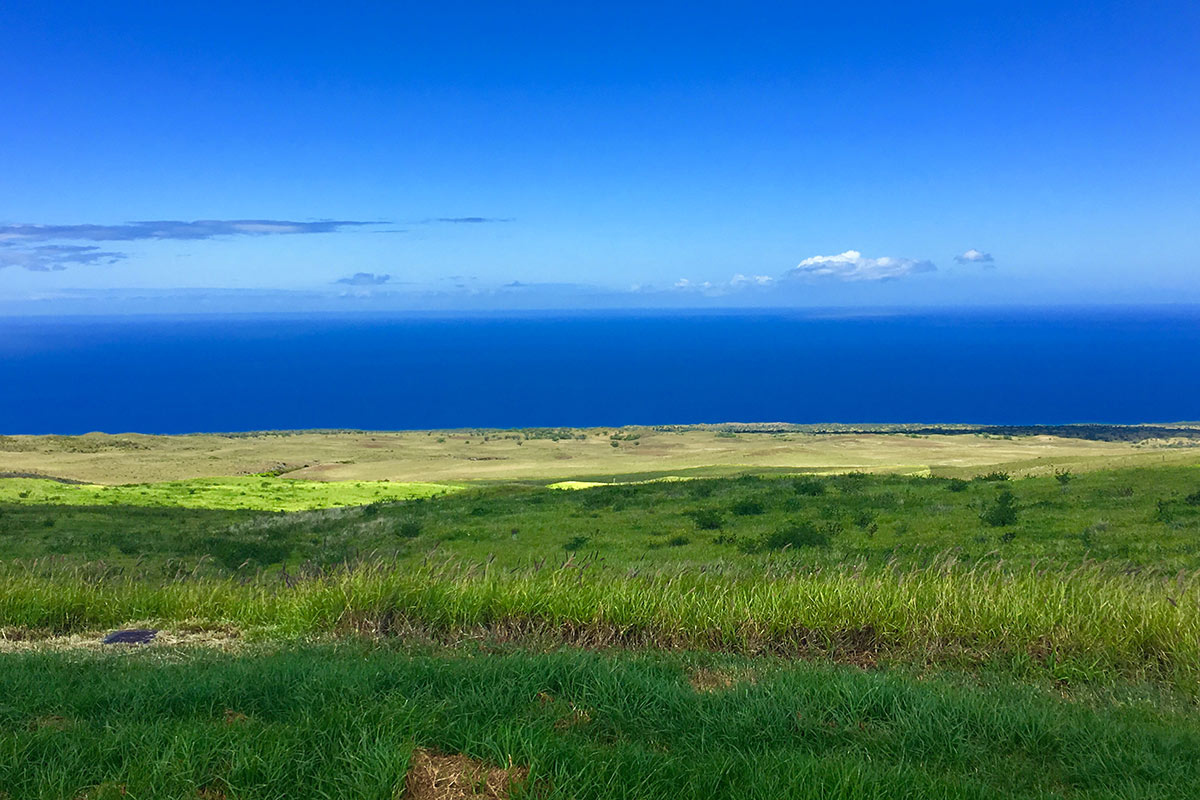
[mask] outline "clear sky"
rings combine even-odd
[[[0,11],[0,308],[11,312],[98,309],[665,306],[766,306],[1200,302],[1200,3],[1188,2],[706,3],[52,3],[5,0]]]

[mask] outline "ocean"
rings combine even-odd
[[[390,429],[583,426],[715,422],[940,422],[1024,424],[1169,422],[1200,419],[1200,308],[946,311],[917,313],[784,311],[531,313],[502,315],[246,316],[15,318],[0,320],[0,434],[111,432],[175,433],[317,428]]]

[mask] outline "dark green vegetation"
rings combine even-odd
[[[452,557],[463,563],[513,567],[593,560],[608,567],[645,570],[714,569],[727,571],[848,566],[924,566],[952,555],[956,561],[1027,565],[1036,558],[1040,568],[1069,571],[1088,559],[1114,569],[1170,574],[1200,569],[1200,468],[1165,466],[1015,479],[996,471],[971,480],[853,473],[829,476],[754,476],[609,486],[578,490],[552,490],[530,485],[495,486],[426,499],[292,513],[119,506],[79,507],[0,504],[0,561],[53,557],[72,565],[99,561],[149,576],[173,575],[180,571],[220,574],[286,565],[294,572],[380,557],[416,563]]]
[[[456,754],[530,770],[514,797],[971,797],[1170,798],[1191,796],[1200,781],[1200,468],[1166,466],[1021,478],[994,471],[972,479],[873,475],[757,475],[557,490],[530,484],[495,485],[432,498],[290,513],[169,507],[0,505],[0,647],[0,721],[0,798],[401,798],[414,749]],[[153,644],[132,653],[79,649],[114,627],[234,633],[232,653]]]
[[[655,430],[678,430],[691,428],[714,429],[723,433],[771,434],[797,432],[853,435],[860,433],[888,433],[918,436],[939,435],[972,435],[1009,438],[1027,436],[1051,436],[1098,441],[1141,442],[1150,439],[1200,439],[1200,425],[1192,423],[1145,425],[1068,424],[1064,425],[981,425],[959,424],[926,425],[916,424],[816,424],[732,423],[717,425],[678,426],[660,426]]]
[[[345,644],[230,655],[191,651],[160,659],[152,651],[86,658],[44,653],[9,656],[0,675],[0,790],[23,800],[74,798],[400,798],[413,748],[465,754],[495,765],[519,764],[530,771],[513,795],[548,798],[863,798],[1182,798],[1200,784],[1200,724],[1192,711],[1146,689],[1063,697],[996,677],[925,676],[901,670],[888,673],[766,659],[656,654],[606,655],[570,650],[539,654],[506,649],[402,649]]]

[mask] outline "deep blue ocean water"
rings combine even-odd
[[[742,421],[832,422],[1113,423],[1200,420],[1200,309],[1178,309],[987,311],[854,315],[810,312],[607,313],[450,317],[423,316],[28,318],[0,319],[0,433],[179,432],[320,428],[399,429],[454,427],[574,426]]]

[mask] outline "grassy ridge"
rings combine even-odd
[[[304,579],[283,578],[257,581],[198,579],[155,584],[128,578],[88,580],[11,575],[0,585],[0,625],[58,633],[109,628],[132,623],[226,625],[270,635],[298,636],[356,631],[402,633],[413,630],[450,634],[492,629],[505,635],[550,634],[583,644],[698,648],[747,653],[826,654],[851,660],[891,659],[978,663],[999,659],[1077,682],[1118,677],[1165,680],[1185,687],[1200,678],[1200,582],[1194,574],[1168,581],[1109,574],[1090,567],[1063,576],[1031,569],[1016,573],[948,564],[937,570],[819,571],[803,575],[738,579],[712,575],[624,576],[585,567],[516,572],[380,565]]]
[[[114,486],[57,482],[53,480],[32,478],[0,478],[0,504],[88,506],[96,505],[173,507],[207,509],[277,511],[296,511],[430,497],[458,490],[461,486],[452,484],[345,481],[327,483],[284,479],[269,475],[255,476],[201,478],[179,481]]]
[[[37,653],[7,658],[0,683],[0,794],[25,800],[231,797],[260,800],[305,797],[399,798],[414,747],[469,755],[491,764],[528,766],[530,775],[515,795],[549,798],[1016,798],[1180,798],[1200,784],[1200,728],[1195,717],[1130,695],[1076,704],[1006,681],[982,686],[825,666],[657,654],[604,656],[570,650],[547,654],[413,653],[345,646],[291,649],[233,657],[196,651],[158,660],[153,652],[90,657]],[[698,670],[730,678],[717,692],[693,689]]]

